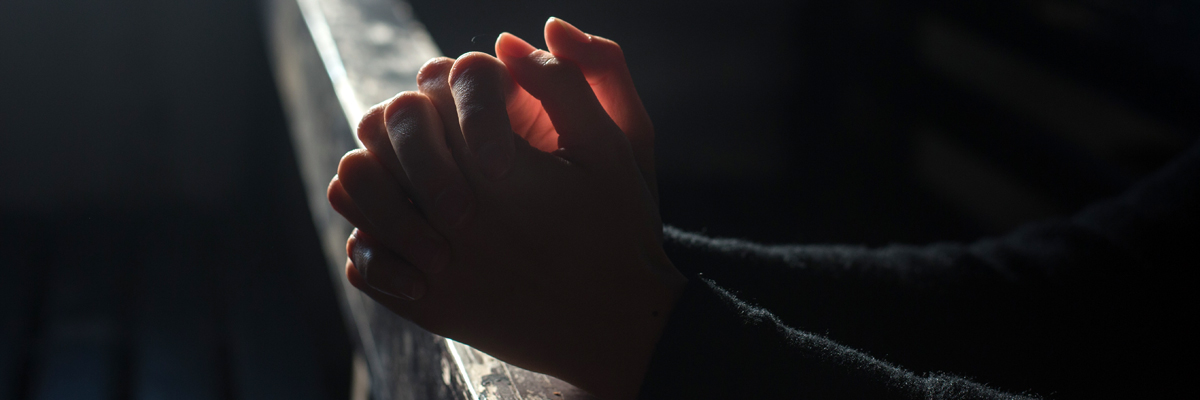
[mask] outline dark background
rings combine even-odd
[[[510,31],[539,45],[542,24],[551,14],[621,43],[647,108],[656,124],[663,220],[683,228],[770,242],[878,244],[970,239],[1005,231],[1025,221],[1068,213],[1091,201],[1119,192],[1186,146],[1200,126],[1200,12],[1193,1],[1007,1],[639,2],[466,2],[418,0],[411,6],[446,55],[490,48],[498,32]],[[255,1],[156,2],[147,0],[59,1],[0,1],[0,325],[0,398],[341,398],[348,392],[349,344],[312,226],[267,58]]]
[[[268,62],[256,2],[228,0],[187,1],[0,1],[0,182],[0,399],[96,399],[345,398],[348,394],[350,345],[306,204]]]
[[[664,220],[683,228],[772,242],[785,241],[880,244],[965,239],[1005,231],[1027,220],[1069,212],[1097,198],[1118,193],[1140,175],[1157,167],[1191,139],[1200,122],[1196,112],[1200,35],[1200,6],[1186,1],[879,1],[790,1],[750,0],[734,2],[657,1],[569,2],[538,0],[481,3],[463,8],[462,2],[414,0],[411,6],[449,57],[473,50],[490,52],[497,33],[509,31],[539,46],[544,21],[551,14],[621,44],[658,135],[657,148]],[[1051,85],[1048,90],[1101,98],[1143,121],[1168,125],[1175,138],[1163,141],[1133,129],[1121,129],[1123,152],[1089,152],[1087,148],[1105,140],[1090,132],[1086,120],[1108,108],[1059,103],[1032,90],[1008,97],[970,79]],[[942,25],[954,28],[947,34],[969,36],[969,50],[986,51],[1022,68],[1000,68],[964,78],[944,73],[933,59],[971,58],[950,48],[927,45],[926,32]],[[1021,192],[1000,198],[945,195],[966,188],[981,192]],[[964,176],[942,179],[926,170],[956,170]],[[961,158],[984,167],[981,174],[960,165]],[[938,132],[931,146],[921,133]]]

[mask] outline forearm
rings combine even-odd
[[[914,317],[929,316],[941,321],[964,310],[989,311],[994,315],[1027,314],[1030,304],[1046,310],[1044,299],[1069,293],[1105,295],[1104,289],[1127,290],[1148,278],[1141,265],[1171,266],[1198,259],[1189,249],[1200,214],[1200,145],[1196,145],[1167,167],[1138,184],[1122,196],[1099,202],[1069,218],[1031,224],[1004,236],[982,239],[973,243],[944,243],[922,246],[894,245],[883,247],[791,245],[770,246],[734,239],[710,238],[668,227],[665,231],[667,254],[684,273],[710,278],[752,304],[765,307],[789,322],[806,329],[822,331],[868,319],[874,324],[895,315],[911,326]],[[1011,322],[994,318],[997,324]]]
[[[826,338],[789,327],[765,310],[749,306],[709,280],[693,280],[680,300],[654,355],[641,392],[642,399],[691,398],[862,398],[885,399],[949,399],[956,398],[993,399],[1018,397],[957,377],[940,374],[917,375]]]
[[[1115,265],[1128,258],[1102,236],[1066,221],[1057,221],[1029,227],[1009,235],[968,244],[946,243],[923,246],[894,245],[878,248],[802,245],[768,246],[732,239],[714,239],[673,229],[666,229],[668,255],[683,272],[711,279],[748,302],[769,309],[785,321],[803,329],[840,331],[847,327],[887,326],[891,323],[930,327],[958,314],[988,311],[993,315],[1008,315],[1043,297],[1064,290],[1078,282],[1078,274],[1104,274],[1100,267]]]
[[[665,232],[668,254],[684,274],[708,278],[748,303],[771,311],[785,324],[809,332],[819,332],[835,341],[920,371],[947,371],[979,378],[1008,389],[1085,394],[1148,388],[1130,384],[1172,371],[1169,367],[1157,367],[1163,355],[1128,342],[1152,337],[1159,349],[1190,343],[1177,316],[1191,312],[1193,271],[1200,258],[1194,250],[1200,217],[1200,146],[1195,146],[1178,160],[1119,197],[1100,202],[1068,218],[1029,225],[1007,235],[966,244],[948,243],[920,246],[896,245],[873,249],[853,246],[767,246],[739,240],[709,238],[669,228]],[[1155,365],[1128,371],[1119,365]]]

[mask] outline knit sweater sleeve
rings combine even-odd
[[[818,335],[797,330],[784,324],[768,311],[746,304],[709,280],[699,279],[688,286],[672,315],[669,328],[660,340],[641,392],[641,399],[813,398],[826,399],[1012,399],[1025,397],[1001,392],[963,378],[939,373],[918,375]]]
[[[756,398],[755,393],[785,394],[789,398],[1012,398],[1018,396],[950,375],[911,371],[949,371],[1009,390],[1048,393],[1066,387],[1065,393],[1096,393],[1136,389],[1119,385],[1171,370],[1119,371],[1107,366],[1127,362],[1146,365],[1146,349],[1113,346],[1150,331],[1161,343],[1188,343],[1164,314],[1184,312],[1180,298],[1200,261],[1191,249],[1200,220],[1200,147],[1198,143],[1173,163],[1118,197],[1097,203],[1071,217],[1030,224],[1007,235],[965,243],[942,243],[922,246],[894,245],[878,248],[854,246],[764,245],[736,239],[710,238],[672,228],[665,229],[667,254],[691,280],[659,343],[642,391],[645,398]],[[1073,379],[1090,389],[1071,392]]]

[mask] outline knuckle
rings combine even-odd
[[[404,92],[392,101],[387,110],[387,120],[388,134],[402,152],[406,151],[411,141],[419,136],[424,111],[423,107],[429,104],[428,99],[422,94],[415,92]]]
[[[349,260],[354,257],[354,250],[357,246],[357,239],[356,235],[352,234],[352,235],[348,237],[346,244],[346,254]]]
[[[400,93],[389,102],[386,107],[386,115],[391,115],[395,112],[410,109],[418,105],[425,97],[418,92],[412,91],[405,91]]]
[[[423,87],[429,84],[435,84],[448,78],[449,70],[454,64],[455,60],[445,57],[437,57],[429,60],[419,70],[417,76],[418,85]]]
[[[364,282],[362,282],[362,277],[358,267],[354,265],[352,261],[348,259],[345,268],[345,277],[350,284],[357,289],[363,290]]]
[[[350,172],[357,168],[365,152],[363,149],[355,149],[344,154],[340,160],[338,166],[338,171],[339,180],[345,180],[345,173]]]
[[[459,57],[454,63],[449,73],[448,80],[453,87],[465,77],[472,81],[481,78],[498,78],[497,72],[503,70],[504,66],[500,61],[485,53],[477,52],[469,52]]]
[[[359,140],[365,143],[371,143],[379,140],[383,133],[384,121],[384,112],[389,101],[385,101],[373,106],[364,113],[357,126],[356,132]]]
[[[333,201],[339,192],[340,184],[339,179],[336,174],[331,180],[327,187],[327,199]]]
[[[326,199],[330,205],[335,211],[344,216],[353,212],[352,207],[356,207],[352,204],[352,200],[348,199],[348,195],[340,182],[339,178],[335,175],[327,188],[326,195]]]
[[[369,174],[369,168],[373,168],[373,161],[367,150],[363,149],[357,149],[349,152],[344,155],[339,163],[338,167],[337,174],[344,187],[349,188],[356,186],[359,182],[363,180],[365,174]]]
[[[488,116],[489,110],[486,105],[471,102],[459,105],[458,110],[460,120],[462,125],[467,126],[473,125],[478,120],[484,119]]]

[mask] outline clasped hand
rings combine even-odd
[[[586,34],[553,17],[544,28],[549,51],[539,50],[511,34],[501,34],[496,43],[497,59],[481,52],[430,60],[418,74],[419,92],[405,92],[372,108],[361,120],[357,134],[366,148],[345,154],[328,189],[331,205],[357,228],[347,242],[347,278],[351,284],[396,313],[437,334],[463,342],[517,366],[554,375],[604,398],[634,398],[667,318],[686,281],[663,253],[653,158],[653,127],[636,93],[619,46],[610,40]]]

